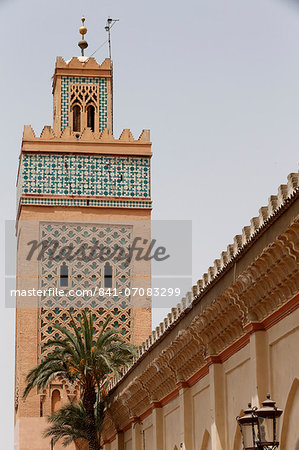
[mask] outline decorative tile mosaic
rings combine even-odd
[[[125,197],[150,199],[150,161],[148,158],[108,156],[98,156],[29,154],[24,154],[22,161],[22,169],[20,180],[22,186],[21,190],[21,194],[62,195],[92,196],[115,197]]]
[[[22,197],[19,204],[26,205],[32,205],[63,206],[67,206],[104,207],[134,208],[148,209],[152,207],[152,202],[135,201],[131,201],[119,200],[121,201],[113,200],[93,200],[81,199],[83,200],[75,199],[47,198],[38,198]]]
[[[95,334],[109,315],[113,318],[108,327],[117,329],[126,340],[131,341],[131,326],[132,320],[131,297],[125,294],[125,289],[131,287],[132,268],[130,263],[126,263],[116,257],[109,260],[112,267],[113,276],[112,289],[116,289],[117,295],[88,295],[82,291],[91,290],[104,287],[104,263],[97,259],[89,260],[83,257],[65,261],[68,267],[68,287],[64,289],[65,296],[48,295],[41,297],[40,302],[39,342],[40,354],[44,352],[43,346],[51,338],[60,336],[60,332],[52,326],[56,323],[68,327],[70,323],[69,311],[71,311],[75,320],[79,318],[83,307],[93,312],[95,324]],[[112,249],[118,246],[128,251],[132,242],[133,227],[129,225],[66,223],[57,223],[49,222],[40,224],[40,240],[57,241],[64,247],[71,246],[76,250],[83,245],[90,247],[97,241],[99,247],[104,246]],[[39,263],[39,288],[51,293],[51,289],[61,289],[60,282],[60,270],[64,260],[54,256],[50,258],[46,252]],[[71,290],[81,290],[83,294],[71,295]]]
[[[71,83],[80,84],[95,84],[99,86],[99,131],[101,131],[105,128],[107,128],[107,82],[106,78],[90,77],[75,77],[63,76],[61,79],[61,131],[67,126],[69,126],[69,86]]]

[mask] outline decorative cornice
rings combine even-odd
[[[125,396],[128,402],[134,404],[134,415],[140,417],[151,412],[153,402],[162,406],[178,395],[180,389],[189,387],[208,374],[210,365],[222,363],[246,346],[253,332],[269,328],[292,312],[298,307],[299,273],[299,216],[294,205],[292,213],[287,215],[279,234],[270,233],[269,238],[263,241],[268,243],[254,253],[255,257],[247,262],[241,272],[237,274],[226,288],[219,290],[214,299],[199,305],[194,302],[190,293],[167,317],[139,349],[139,356],[120,381],[114,380],[111,386],[110,392],[112,403]],[[130,416],[118,408],[117,424],[122,428],[129,422]],[[286,211],[294,202],[294,196],[281,206]],[[180,322],[189,315],[192,319],[186,320],[183,329]],[[172,333],[172,339],[165,339],[168,333]],[[159,352],[153,350],[159,345]],[[134,378],[134,371],[137,365],[136,375]],[[176,327],[181,331],[173,332]],[[274,224],[274,215],[271,220]],[[152,356],[148,354],[153,351]]]
[[[139,347],[138,356],[135,360],[131,368],[127,369],[126,373],[130,373],[136,365],[150,349],[154,348],[183,318],[203,297],[233,265],[274,222],[287,209],[299,198],[299,177],[298,173],[292,173],[288,175],[288,183],[279,187],[277,196],[270,196],[267,207],[261,207],[259,216],[251,219],[251,225],[243,228],[242,235],[235,236],[234,240],[234,244],[228,245],[226,252],[222,252],[220,259],[215,260],[214,267],[210,267],[207,273],[204,274],[202,279],[198,280],[197,285],[192,287],[192,293],[188,292],[175,309],[173,307],[167,317],[152,333],[146,341]],[[247,303],[244,298],[239,296],[238,291],[230,289],[223,300],[224,309],[229,301],[232,309],[239,318],[231,329],[232,336],[236,336],[246,322],[248,314],[248,308]],[[292,257],[291,252],[296,253],[292,243],[287,244],[293,237],[286,234],[277,245],[286,248],[290,258]],[[251,310],[249,320],[251,322],[256,313],[255,311]],[[119,382],[115,379],[111,384],[111,389]],[[298,225],[295,224],[296,231],[292,231],[296,236]],[[208,352],[213,355],[213,349],[209,348]],[[249,279],[254,279],[253,274],[249,274]],[[200,317],[203,320],[208,311]],[[261,283],[265,283],[265,279],[260,278]],[[213,331],[209,329],[208,333],[211,334]],[[270,248],[267,255],[272,252]],[[242,274],[244,280],[246,276]],[[242,284],[240,279],[238,284]],[[217,335],[217,330],[213,330]]]
[[[209,371],[209,367],[213,364],[219,364],[223,363],[249,343],[250,335],[255,332],[267,329],[274,325],[297,309],[299,306],[299,293],[272,314],[259,323],[251,323],[245,326],[246,333],[231,345],[227,348],[217,355],[206,356],[205,365],[202,367],[187,380],[178,382],[173,390],[171,391],[159,401],[152,401],[143,405],[148,407],[137,417],[128,415],[122,417],[123,423],[123,427],[119,429],[123,432],[130,428],[134,421],[141,421],[151,414],[154,408],[161,408],[176,398],[177,398],[181,389],[187,389],[193,386],[201,379],[208,375]],[[106,420],[105,418],[104,429],[104,434],[106,438],[104,442],[112,442],[115,436],[108,438],[109,434],[106,424]],[[117,402],[119,402],[120,397],[124,395],[129,398],[133,383],[128,389],[123,391],[117,398]],[[134,401],[132,397],[130,401]],[[140,391],[138,393],[140,396]]]

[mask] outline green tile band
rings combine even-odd
[[[138,157],[94,156],[43,154],[25,154],[22,159],[19,190],[19,194],[58,195],[66,195],[108,197],[116,197],[139,198],[150,199],[150,158]]]
[[[150,209],[152,206],[152,202],[135,201],[115,200],[106,200],[68,199],[46,198],[41,198],[21,197],[20,202],[21,205],[34,205],[57,206],[69,206],[102,207],[112,207],[127,208]]]

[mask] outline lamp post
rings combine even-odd
[[[245,410],[243,416],[237,418],[241,431],[243,443],[243,450],[274,450],[279,448],[279,438],[278,434],[279,426],[279,419],[283,412],[282,410],[277,408],[274,401],[270,397],[269,393],[266,400],[262,402],[262,408],[252,407],[250,403],[248,405],[248,409]]]

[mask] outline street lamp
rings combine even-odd
[[[248,450],[257,449],[256,445],[258,433],[258,419],[255,413],[256,408],[252,408],[251,403],[248,403],[248,409],[244,410],[244,415],[241,417],[237,416],[237,420],[240,427],[242,436],[243,444],[243,449]]]
[[[268,394],[266,400],[262,402],[262,408],[256,410],[256,414],[258,418],[259,439],[259,443],[262,448],[270,449],[274,449],[278,448],[279,444],[279,438],[278,434],[279,426],[279,419],[283,412],[282,410],[277,408],[274,401],[270,399],[270,394]]]
[[[243,445],[243,450],[252,450],[256,449],[261,450],[272,450],[277,449],[279,445],[278,432],[279,428],[278,423],[283,411],[275,406],[275,402],[270,397],[269,393],[266,400],[262,402],[262,408],[252,407],[249,403],[248,409],[244,411],[244,415],[241,417],[236,417],[241,430]]]

